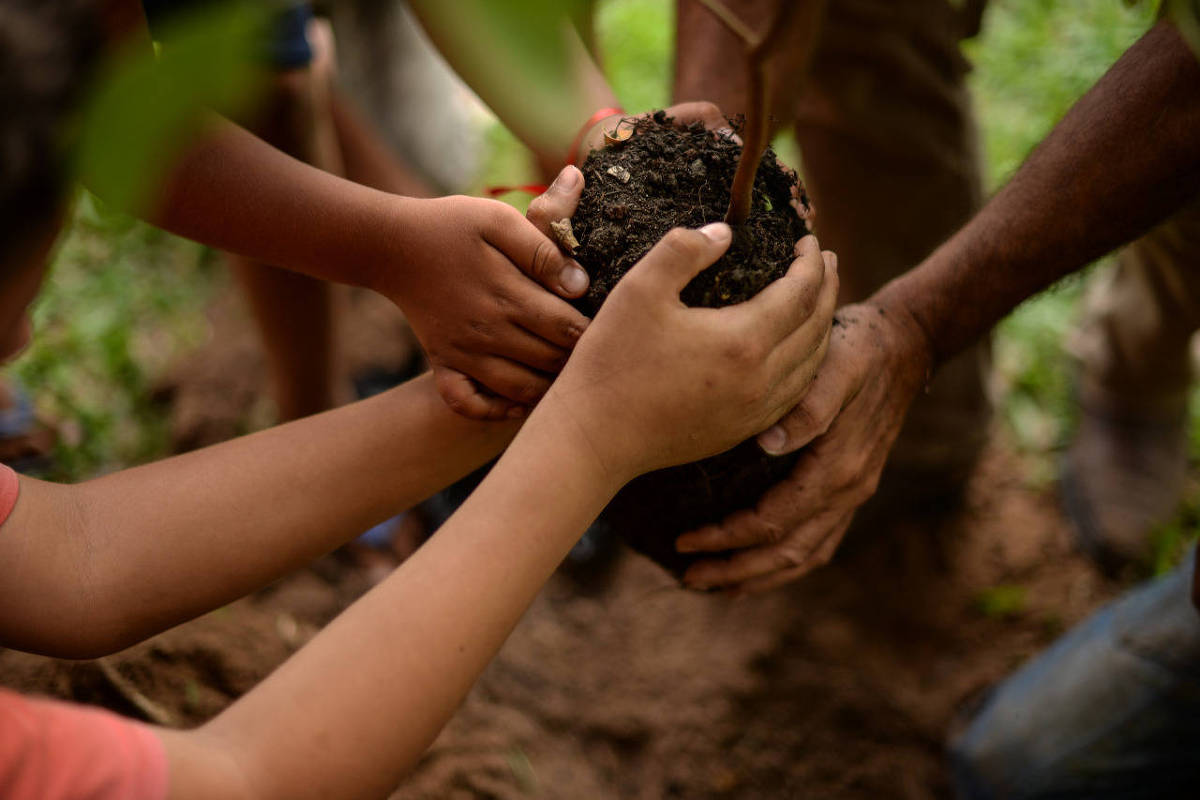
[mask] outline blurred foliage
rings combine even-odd
[[[1150,568],[1154,575],[1160,575],[1169,571],[1183,558],[1191,544],[1200,538],[1200,498],[1192,495],[1183,505],[1176,518],[1156,528],[1152,535],[1153,544]]]
[[[987,588],[979,592],[975,599],[975,605],[979,612],[990,619],[1008,619],[1019,616],[1025,611],[1027,603],[1027,594],[1024,586],[1013,584],[1003,584]]]
[[[991,0],[980,36],[964,46],[975,67],[970,80],[979,116],[985,160],[985,180],[990,191],[1002,185],[1070,107],[1153,22],[1157,9],[1154,2],[1131,4],[1100,0],[1071,0],[1054,4],[1035,0]],[[1076,416],[1073,392],[1074,365],[1064,347],[1077,321],[1078,307],[1089,274],[1080,272],[1025,303],[999,325],[994,336],[993,394],[1000,414],[1027,466],[1027,478],[1036,485],[1044,485],[1057,477],[1058,453],[1065,446]]]
[[[113,207],[127,210],[144,208],[170,162],[202,126],[203,116],[208,109],[234,116],[250,108],[263,87],[265,74],[262,49],[272,4],[225,1],[181,14],[167,23],[159,34],[166,46],[151,48],[141,37],[134,37],[114,54],[102,68],[84,113],[78,152],[78,174]]]
[[[211,297],[212,271],[206,249],[109,211],[93,195],[80,191],[71,222],[59,241],[51,274],[32,312],[35,334],[29,349],[5,372],[13,374],[34,393],[40,416],[57,422],[61,437],[48,478],[71,481],[161,456],[168,449],[166,409],[153,402],[155,380],[181,352],[196,345],[206,333],[204,309]]]
[[[1200,56],[1200,0],[1166,0],[1168,13],[1196,53]]]

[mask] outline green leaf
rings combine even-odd
[[[111,205],[124,210],[143,210],[176,153],[188,145],[202,125],[206,109],[233,116],[251,107],[263,88],[265,73],[261,52],[271,7],[256,3],[227,2],[207,5],[164,26],[161,47],[148,48],[143,41],[126,45],[115,53],[104,66],[83,115],[76,163],[78,176]]]

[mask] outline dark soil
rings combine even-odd
[[[729,137],[717,136],[698,123],[679,128],[661,111],[636,123],[633,136],[626,142],[590,153],[583,167],[586,185],[572,225],[580,245],[574,256],[590,275],[592,288],[578,304],[585,313],[593,316],[622,276],[673,227],[695,228],[724,218],[741,145]],[[678,575],[691,560],[673,550],[675,536],[755,503],[765,490],[786,475],[798,456],[769,457],[751,441],[713,458],[647,475],[626,487],[603,514],[633,547]],[[794,243],[809,231],[792,202],[797,197],[806,213],[809,204],[795,175],[780,166],[769,147],[757,171],[750,219],[736,230],[731,249],[717,262],[694,279],[681,294],[689,306],[719,307],[747,300],[785,273],[793,258]]]

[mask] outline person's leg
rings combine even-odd
[[[349,398],[341,396],[336,354],[336,290],[328,284],[284,269],[231,255],[228,260],[247,298],[264,343],[280,419],[289,420],[326,410]],[[327,48],[310,49],[305,36],[312,15],[301,4],[289,10],[279,21],[274,48],[277,70],[260,113],[249,123],[252,130],[264,140],[295,157],[326,171],[341,175],[343,167],[332,116],[330,96],[332,57]]]
[[[777,126],[794,117],[803,163],[802,175],[816,211],[814,226],[823,246],[839,253],[840,302],[855,302],[917,263],[969,219],[981,202],[980,158],[965,77],[969,67],[960,52],[960,40],[977,31],[982,2],[954,3],[947,0],[841,0],[831,3],[808,0],[787,37],[783,55],[772,63],[774,86],[772,112]],[[928,394],[914,406],[882,480],[875,509],[929,505],[957,494],[985,442],[990,410],[984,391],[987,347],[984,343],[943,367]],[[680,0],[674,100],[711,99],[729,113],[744,108],[744,77],[737,40],[693,0]],[[774,3],[744,0],[729,5],[754,26],[761,26]]]
[[[1188,391],[1191,375],[1191,337],[1200,326],[1200,199],[1122,251],[1115,269],[1090,291],[1083,323],[1073,339],[1073,349],[1082,362],[1079,382],[1080,424],[1063,466],[1064,502],[1084,548],[1110,571],[1148,557],[1152,529],[1172,516],[1181,498],[1186,476]]]
[[[840,0],[829,5],[796,112],[796,134],[803,160],[803,173],[817,212],[815,225],[823,246],[838,252],[843,303],[857,301],[916,264],[970,219],[982,202],[981,161],[970,97],[964,80],[970,68],[960,51],[961,39],[976,32],[983,4],[952,3],[947,0]],[[984,342],[942,367],[926,395],[915,403],[891,456],[874,505],[877,509],[952,499],[962,487],[986,439],[991,410],[984,390],[988,347]]]
[[[266,349],[279,417],[285,421],[332,408],[340,398],[336,397],[334,291],[329,284],[281,268],[231,255],[228,262],[244,291]],[[319,134],[318,112],[312,90],[316,77],[306,68],[277,74],[263,112],[251,126],[254,132],[276,147],[315,166],[338,172],[340,165],[331,154],[333,139]]]
[[[1093,615],[995,689],[964,731],[950,742],[950,755],[953,777],[960,796],[972,800],[999,798],[1144,798],[1193,797],[1200,794],[1200,615],[1189,599],[1193,561],[1191,553],[1175,571],[1136,590]]]

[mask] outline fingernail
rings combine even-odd
[[[587,273],[580,267],[574,264],[570,264],[562,269],[559,276],[560,284],[563,290],[572,295],[578,295],[583,293],[588,288],[589,280]]]
[[[714,222],[699,228],[699,232],[706,236],[712,243],[721,244],[727,242],[731,239],[731,229],[725,222]]]
[[[786,432],[781,426],[777,425],[758,435],[758,442],[761,448],[769,454],[776,455],[781,454],[787,442],[787,437]]]
[[[564,190],[570,190],[574,188],[578,182],[581,174],[578,169],[572,166],[568,166],[563,168],[556,178],[551,187]]]
[[[527,410],[525,406],[513,406],[508,409],[506,416],[510,419],[517,419],[526,416]]]
[[[696,549],[691,542],[684,540],[678,540],[676,543],[676,551],[680,553],[686,553],[695,552]]]

